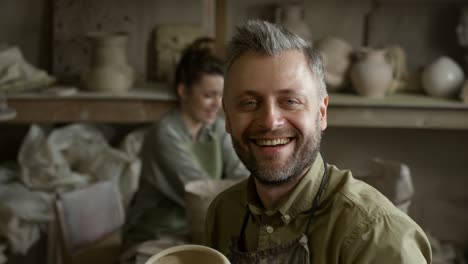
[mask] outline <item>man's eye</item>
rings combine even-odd
[[[243,100],[245,101],[241,101],[239,105],[242,109],[248,109],[246,110],[254,109],[257,105],[257,101],[255,100]]]
[[[285,99],[283,102],[283,104],[285,108],[294,109],[299,108],[302,104],[300,100],[294,99]]]

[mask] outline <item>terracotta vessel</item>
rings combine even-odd
[[[128,34],[121,32],[117,33],[94,33],[87,35],[91,45],[91,64],[89,69],[83,73],[82,78],[83,83],[86,89],[93,91],[122,92],[129,90],[133,84],[134,76],[134,72],[127,62],[126,48],[127,46]]]
[[[386,50],[383,49],[379,50],[365,48],[360,50],[356,53],[357,61],[352,64],[350,75],[351,73],[351,79],[352,85],[357,94],[367,97],[378,98],[383,98],[387,93],[392,84],[393,78],[393,71],[392,66],[386,57]]]
[[[325,37],[315,42],[314,46],[321,52],[323,60],[325,73],[325,81],[327,85],[327,90],[330,92],[337,92],[343,89],[347,84],[349,80],[349,69],[351,64],[351,60],[353,49],[351,45],[344,40],[340,38],[336,37]]]
[[[303,9],[302,5],[298,4],[291,3],[289,4],[285,4],[281,5],[276,8],[275,21],[277,24],[281,25],[285,28],[296,34],[302,38],[309,43],[313,43],[312,42],[311,32],[308,26],[304,20]]]
[[[459,92],[463,83],[464,79],[464,74],[462,69],[455,61],[448,57],[442,56],[424,68],[421,78],[423,87],[426,93],[432,96],[437,97],[448,98],[455,97]]]

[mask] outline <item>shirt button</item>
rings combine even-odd
[[[274,228],[271,226],[267,226],[266,229],[267,233],[271,234],[272,232],[273,234]]]
[[[289,222],[291,218],[290,215],[286,214],[282,216],[283,221],[287,223]]]

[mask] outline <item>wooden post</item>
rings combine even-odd
[[[216,53],[220,58],[225,59],[225,46],[226,18],[226,0],[215,0],[216,2],[216,37],[215,35],[216,44],[215,42]]]

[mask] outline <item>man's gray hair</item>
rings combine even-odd
[[[311,70],[319,82],[319,93],[320,99],[324,99],[327,94],[324,78],[324,73],[322,57],[314,48],[301,38],[295,34],[284,28],[266,21],[256,20],[250,20],[244,25],[237,27],[237,31],[231,40],[228,48],[226,73],[228,72],[233,63],[241,56],[248,51],[274,56],[286,51],[300,51],[304,53],[308,61]]]

